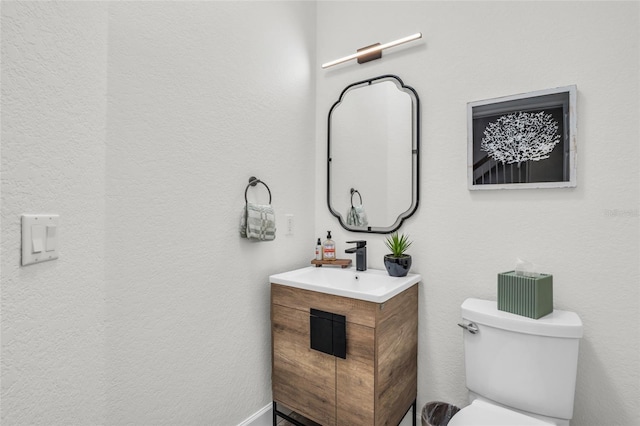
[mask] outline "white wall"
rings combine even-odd
[[[105,298],[105,144],[107,69],[106,63],[107,9],[105,3],[63,3],[1,2],[2,66],[1,106],[2,110],[2,153],[1,311],[2,315],[1,384],[2,424],[100,424],[105,422],[105,397],[106,387],[104,350]],[[60,259],[21,268],[20,218],[21,213],[58,213],[60,217]]]
[[[313,116],[315,5],[291,2],[193,2],[115,2],[110,5],[108,73],[109,77],[106,252],[107,270],[107,375],[111,381],[108,391],[107,413],[112,424],[236,424],[271,401],[270,377],[269,274],[305,265],[313,258],[314,120]],[[278,228],[275,242],[251,243],[239,238],[238,225],[248,179],[253,175],[265,181],[271,190]],[[249,190],[249,199],[267,203],[266,190],[261,185]],[[295,235],[285,236],[284,213],[294,213]]]
[[[358,66],[355,62],[318,72],[316,169],[317,236],[332,228],[339,254],[346,248],[345,241],[356,237],[368,239],[369,267],[382,269],[383,236],[350,233],[342,230],[325,207],[326,118],[329,108],[349,83],[388,73],[396,74],[419,92],[422,108],[422,168],[420,209],[401,229],[413,237],[414,272],[421,272],[418,406],[435,399],[466,404],[461,333],[457,325],[461,302],[469,296],[496,300],[496,274],[513,268],[517,255],[545,266],[543,271],[554,274],[555,308],[577,311],[585,325],[579,364],[574,425],[630,425],[639,423],[640,346],[636,320],[639,314],[639,203],[638,148],[640,11],[637,2],[318,2],[318,63],[326,62],[378,41],[382,43],[420,31],[424,40],[383,53],[383,59]],[[467,188],[466,102],[568,85],[578,85],[578,186],[574,189],[469,192]]]
[[[237,424],[270,402],[269,274],[309,264],[314,248],[314,165],[315,3],[298,2],[62,2],[2,2],[2,424]],[[253,244],[239,238],[238,223],[249,176],[261,177],[271,188],[279,228],[275,242]],[[61,259],[21,268],[19,214],[44,212],[61,214]],[[294,214],[294,236],[284,236],[284,213]],[[265,189],[250,189],[249,199],[266,203]]]

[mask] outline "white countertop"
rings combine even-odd
[[[339,268],[328,266],[319,267],[312,266],[277,274],[270,275],[270,282],[283,285],[340,296],[378,303],[383,303],[422,280],[420,274],[410,274],[404,277],[392,277],[384,270],[369,269],[365,271],[357,271],[353,266],[349,268]]]

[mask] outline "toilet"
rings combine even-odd
[[[573,411],[579,344],[583,331],[582,323],[577,313],[557,310],[537,320],[497,310],[497,302],[470,298],[464,301],[461,307],[463,322],[459,325],[465,329],[463,333],[466,380],[470,403],[451,418],[447,426],[543,426],[547,425],[568,426],[573,415]]]

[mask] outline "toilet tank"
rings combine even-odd
[[[576,313],[557,310],[537,320],[497,310],[497,302],[475,299],[466,299],[462,305],[462,317],[465,324],[474,323],[478,330],[475,334],[464,330],[464,345],[467,388],[474,393],[504,405],[536,414],[563,419],[572,419],[579,344],[583,331],[582,322]]]

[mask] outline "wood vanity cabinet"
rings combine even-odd
[[[397,426],[416,399],[417,379],[418,283],[382,304],[312,291],[271,283],[272,385],[273,400],[324,426],[343,425],[390,425]],[[346,359],[310,349],[310,309],[315,309],[346,316]]]

